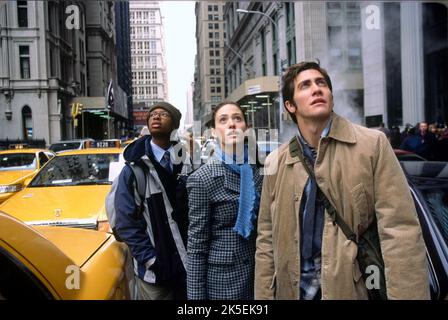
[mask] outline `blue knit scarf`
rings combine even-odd
[[[215,149],[215,157],[222,162],[225,167],[240,175],[240,188],[239,205],[237,219],[233,230],[247,240],[253,231],[259,205],[260,196],[256,189],[253,174],[252,168],[248,160],[248,148],[246,144],[244,147],[244,162],[238,161],[236,155],[231,156],[223,152],[219,145]]]

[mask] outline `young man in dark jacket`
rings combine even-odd
[[[136,178],[129,164],[125,166],[120,174],[115,198],[116,218],[115,230],[118,235],[129,247],[133,257],[138,293],[138,299],[149,300],[174,299],[186,299],[186,274],[185,270],[186,260],[186,239],[188,224],[188,199],[185,184],[186,176],[191,170],[191,163],[184,150],[171,138],[174,130],[178,128],[181,116],[180,111],[170,104],[165,102],[158,102],[150,108],[147,115],[147,123],[150,134],[143,136],[125,148],[124,157],[127,162],[141,167],[145,173],[146,181],[146,192],[142,202],[137,190]]]

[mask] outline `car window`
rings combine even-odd
[[[44,152],[39,152],[39,157],[40,167],[41,167],[49,160],[47,156]]]
[[[54,299],[48,290],[32,273],[29,269],[4,249],[0,248],[0,299],[13,300],[35,300]]]
[[[80,142],[66,142],[64,143],[58,143],[52,144],[48,149],[54,152],[58,152],[66,150],[80,149]]]
[[[35,169],[37,164],[36,157],[34,153],[13,153],[9,154],[0,154],[0,171],[15,170],[30,170]]]
[[[398,160],[401,161],[427,161],[424,158],[416,154],[400,154],[402,155],[397,155]]]
[[[442,234],[446,243],[448,244],[448,186],[445,187],[435,188],[419,187],[421,192],[433,218],[436,223],[438,228]]]
[[[103,184],[110,184],[113,182],[109,180],[109,170],[111,162],[118,162],[119,158],[119,154],[84,154],[78,155],[56,156],[39,172],[30,184],[29,187],[52,186],[67,186],[80,185]]]

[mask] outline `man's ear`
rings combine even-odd
[[[285,104],[284,102],[286,108],[290,113],[294,113],[295,115],[296,110],[296,106],[288,100],[286,102],[285,100]]]

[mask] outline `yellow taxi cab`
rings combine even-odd
[[[40,300],[44,299],[71,300],[134,299],[134,284],[131,257],[127,246],[116,241],[112,234],[91,230],[44,226],[30,227],[18,220],[0,211],[0,300]]]
[[[86,149],[67,151],[59,153],[29,182],[25,188],[0,205],[0,210],[15,217],[29,225],[48,225],[85,228],[103,231],[109,231],[105,207],[105,199],[115,177],[119,173],[122,149],[116,147],[115,143],[111,143],[112,148],[105,148],[106,144],[99,142]]]
[[[24,182],[35,175],[47,161],[54,157],[54,153],[43,149],[32,149],[19,148],[15,149],[0,151],[0,204],[10,197],[15,193],[21,190],[24,186]]]
[[[86,139],[70,140],[61,141],[50,145],[49,150],[55,153],[64,152],[62,151],[71,150],[76,150],[88,148],[89,143],[90,143],[95,140],[87,137]]]

